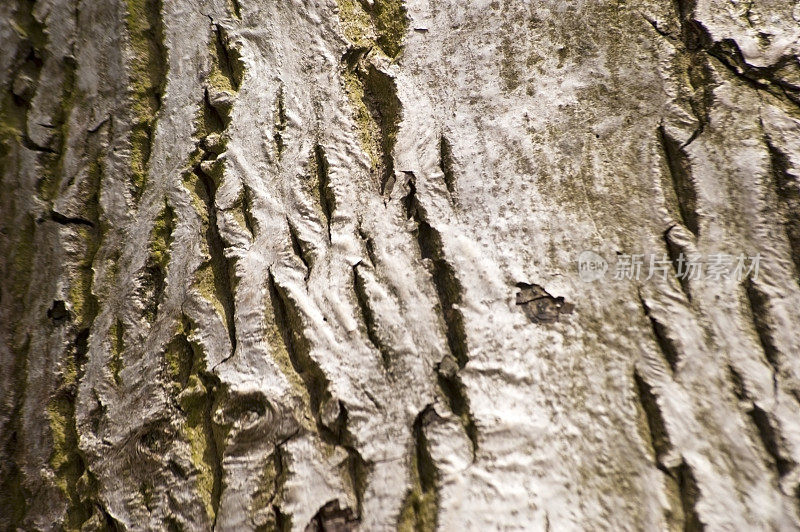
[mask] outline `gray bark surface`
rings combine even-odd
[[[800,530],[800,4],[787,0],[486,1],[360,0],[13,0],[0,4],[0,522],[0,529],[49,530]],[[704,261],[717,255],[760,257],[759,270],[743,278],[679,277],[682,256]],[[623,256],[666,255],[668,275],[615,280]],[[607,261],[609,270],[595,281],[580,274],[577,257],[589,249]]]

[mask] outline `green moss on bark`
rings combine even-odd
[[[391,58],[397,57],[401,51],[403,40],[408,29],[408,19],[406,10],[402,0],[374,0],[371,4],[365,1],[353,0],[338,0],[340,25],[345,36],[355,47],[367,49],[375,46],[385,55]]]
[[[205,507],[208,518],[213,523],[218,509],[222,486],[222,470],[221,461],[228,428],[219,424],[214,421],[214,412],[219,408],[221,387],[218,379],[207,372],[205,356],[200,345],[191,339],[192,324],[185,317],[179,324],[175,335],[164,351],[165,367],[184,417],[182,435],[189,445],[191,462],[195,468],[197,492]]]
[[[147,183],[148,167],[157,114],[161,106],[161,99],[166,84],[167,64],[167,55],[163,43],[163,31],[161,13],[162,6],[160,0],[126,0],[127,10],[126,22],[131,50],[130,77],[132,130],[130,134],[131,154],[130,159],[132,178],[132,194],[137,201],[141,196]]]
[[[120,319],[116,319],[110,328],[108,335],[111,341],[111,351],[108,364],[113,380],[117,386],[122,384],[121,372],[123,368],[123,353],[125,348],[124,339],[124,326]]]

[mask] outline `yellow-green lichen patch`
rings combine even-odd
[[[210,260],[201,265],[198,269],[195,275],[195,286],[198,290],[201,296],[212,304],[221,318],[227,322],[227,315],[225,307],[223,303],[224,293],[224,288],[216,279],[217,276]]]
[[[362,6],[359,0],[337,0],[339,11],[339,17],[343,32],[345,36],[353,45],[363,48],[369,48],[375,41],[376,37],[371,18]]]
[[[130,83],[132,102],[132,127],[130,135],[131,153],[132,190],[135,200],[142,196],[147,181],[147,169],[156,117],[161,105],[161,98],[166,82],[167,58],[163,43],[161,11],[161,0],[126,0],[128,14],[126,20],[132,57],[130,67]]]
[[[208,85],[216,90],[234,93],[238,91],[244,72],[244,66],[239,53],[231,43],[230,39],[221,26],[217,25],[215,28],[215,35],[212,44],[211,56],[212,58],[212,68],[207,80]]]
[[[156,218],[150,236],[150,259],[166,271],[169,261],[169,250],[171,243],[176,220],[174,211],[169,204],[165,202],[164,208]]]
[[[266,297],[270,298],[265,309],[265,329],[267,345],[269,346],[272,359],[278,366],[281,372],[287,379],[296,397],[301,400],[303,409],[302,417],[298,420],[307,430],[316,431],[314,416],[311,410],[311,401],[304,381],[293,365],[285,340],[285,336],[281,331],[275,317],[274,307],[276,303],[272,298],[281,297],[271,290]]]
[[[380,147],[379,142],[380,130],[377,124],[365,103],[366,99],[363,85],[359,77],[354,69],[346,69],[343,74],[346,92],[351,102],[355,121],[358,128],[359,138],[362,148],[368,156],[373,168],[378,166],[380,159]]]
[[[283,468],[283,464],[279,464],[280,459],[280,452],[278,447],[265,461],[264,467],[260,476],[258,487],[253,497],[253,502],[250,510],[252,518],[266,510],[268,513],[267,522],[261,526],[260,530],[278,530],[276,517],[272,511],[272,507],[275,500],[278,496],[277,491],[283,480],[278,478],[285,475]]]
[[[377,43],[384,52],[390,57],[396,57],[402,49],[402,43],[408,28],[408,21],[405,8],[403,4],[402,0],[374,0],[371,13],[374,24],[378,34]]]
[[[125,348],[124,339],[124,324],[117,318],[109,329],[108,335],[111,342],[111,351],[108,364],[113,380],[117,386],[122,385],[121,372],[123,368],[123,353]]]
[[[11,22],[13,29],[17,32],[20,37],[30,41],[32,46],[36,49],[40,50],[44,50],[47,44],[47,35],[45,32],[45,25],[39,22],[33,14],[36,0],[23,0],[18,3],[18,7],[14,13],[14,17]]]
[[[370,3],[357,0],[337,0],[340,22],[344,35],[355,47],[365,49],[375,47],[385,55],[391,58],[396,58],[402,49],[402,42],[408,29],[408,18],[402,0],[376,0]]]
[[[170,342],[165,349],[164,354],[165,360],[167,364],[167,370],[170,378],[178,390],[182,390],[188,386],[190,376],[204,369],[202,362],[195,354],[195,349],[188,339],[187,334],[189,334],[191,326],[184,320],[180,325],[175,337]]]
[[[362,147],[369,157],[373,171],[380,184],[382,194],[387,184],[393,179],[394,170],[392,154],[401,117],[401,104],[397,96],[394,79],[374,66],[365,58],[356,53],[345,61],[343,75],[345,90],[353,106],[354,116]]]
[[[192,324],[185,316],[179,323],[175,335],[163,351],[167,375],[171,383],[172,392],[176,397],[184,418],[181,434],[189,445],[191,462],[195,468],[197,492],[205,507],[209,520],[213,522],[218,508],[221,485],[221,452],[228,429],[214,422],[214,413],[218,406],[219,382],[215,377],[207,373],[205,356],[200,345],[192,340]]]
[[[302,185],[306,192],[313,200],[313,205],[316,213],[323,226],[327,228],[329,236],[331,220],[336,207],[336,200],[334,192],[331,186],[329,172],[329,165],[322,145],[316,145],[310,155],[307,166],[308,171],[303,177]]]
[[[247,185],[243,184],[241,193],[234,204],[231,210],[236,221],[242,228],[249,232],[251,236],[255,236],[257,229],[257,223],[253,215],[252,193]]]
[[[204,185],[195,172],[186,172],[183,177],[183,183],[185,188],[189,192],[193,208],[200,217],[204,225],[208,224],[208,218],[207,205],[209,201],[208,195]]]
[[[91,517],[92,505],[89,499],[93,482],[85,468],[83,459],[78,448],[78,437],[75,422],[75,411],[74,400],[69,396],[67,390],[62,389],[48,404],[47,409],[53,441],[53,452],[50,458],[50,464],[55,474],[55,482],[68,501],[67,513],[62,526],[68,530],[79,530],[81,525]]]
[[[216,451],[213,439],[213,428],[210,420],[206,414],[209,408],[208,401],[208,391],[203,383],[197,375],[192,375],[189,379],[187,388],[181,395],[180,404],[186,416],[183,432],[190,446],[191,460],[197,471],[196,483],[199,495],[205,506],[209,519],[213,521],[215,510],[212,503],[213,498],[215,473]]]
[[[80,235],[83,246],[83,253],[75,271],[72,275],[69,292],[69,297],[72,309],[76,316],[79,327],[89,327],[98,310],[98,303],[92,291],[94,275],[93,264],[99,242],[96,233],[96,229],[91,226],[81,225],[76,228],[76,232]]]

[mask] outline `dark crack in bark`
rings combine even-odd
[[[634,371],[634,380],[639,401],[644,411],[653,448],[656,454],[656,461],[660,468],[664,468],[663,460],[666,455],[672,450],[672,446],[657,397],[653,392],[652,388],[637,371]]]
[[[432,405],[427,405],[417,416],[412,427],[412,432],[414,443],[411,459],[411,489],[405,499],[400,515],[398,525],[398,530],[432,531],[436,530],[438,522],[439,495],[437,486],[438,472],[429,450],[425,432],[425,428],[431,417],[436,415]]]
[[[697,237],[699,233],[699,224],[697,210],[697,193],[693,177],[691,173],[691,165],[684,149],[677,140],[673,139],[662,124],[658,130],[658,135],[668,167],[678,212],[683,224]]]
[[[753,408],[747,413],[758,430],[758,436],[771,459],[771,466],[777,474],[781,478],[793,470],[796,464],[789,457],[785,456],[782,448],[781,437],[777,425],[767,412],[761,408],[754,401]]]
[[[702,532],[705,528],[697,511],[696,506],[700,496],[700,491],[694,473],[689,465],[684,460],[676,470],[681,502],[683,508],[684,520],[684,532]]]
[[[448,139],[443,134],[440,138],[439,153],[439,165],[443,175],[445,185],[450,197],[451,203],[457,195],[457,180],[453,168],[453,162],[452,147]]]
[[[639,298],[645,315],[650,322],[654,338],[664,358],[673,374],[677,372],[677,367],[681,358],[679,350],[675,342],[667,329],[667,325],[662,322],[653,316],[650,306],[639,292]]]
[[[778,214],[781,218],[780,222],[786,233],[790,248],[791,257],[795,267],[796,278],[800,284],[800,176],[794,175],[790,169],[789,158],[767,138],[766,143],[770,158],[770,169],[777,197]]]
[[[744,287],[753,323],[766,359],[772,367],[773,371],[776,375],[780,374],[781,356],[774,335],[774,325],[769,307],[769,299],[766,293],[763,292],[751,278],[747,278],[744,282]]]
[[[353,284],[356,301],[366,328],[367,337],[375,349],[380,353],[382,364],[385,370],[390,367],[394,357],[391,346],[382,337],[376,316],[371,306],[369,296],[367,292],[364,278],[359,272],[360,262],[353,266]]]

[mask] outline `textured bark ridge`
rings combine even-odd
[[[0,522],[0,529],[227,530],[792,530],[800,527],[800,6],[790,0],[574,1],[264,0],[12,0],[0,3]],[[722,255],[760,257],[759,269],[740,276],[685,275],[688,263]],[[625,256],[665,257],[658,275],[618,275]],[[578,259],[586,251],[600,269],[581,271]]]

